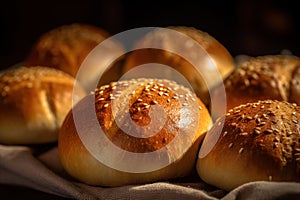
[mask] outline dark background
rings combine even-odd
[[[223,0],[197,1],[189,1],[185,0],[181,1],[152,1],[90,0],[81,1],[73,0],[51,0],[47,1],[39,0],[30,0],[24,1],[10,0],[0,6],[0,69],[6,68],[23,60],[27,54],[32,45],[42,33],[46,32],[61,25],[79,22],[92,24],[102,28],[113,34],[137,27],[154,26],[163,27],[171,25],[179,25],[192,26],[207,32],[223,44],[233,56],[244,54],[255,56],[269,54],[277,54],[291,52],[296,55],[300,56],[300,45],[299,32],[300,24],[298,10],[296,5],[297,1],[255,0],[227,1]]]

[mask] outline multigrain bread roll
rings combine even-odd
[[[174,82],[161,79],[132,79],[126,81],[112,82],[111,84],[102,86],[95,90],[95,94],[90,94],[78,103],[66,117],[59,134],[58,149],[62,165],[69,174],[82,182],[93,185],[110,186],[118,186],[128,184],[143,183],[185,176],[192,172],[194,168],[199,145],[205,133],[210,127],[212,122],[208,111],[202,102],[190,91]]]
[[[5,71],[0,77],[0,143],[9,144],[32,144],[45,143],[57,141],[58,135],[58,131],[67,113],[72,108],[72,98],[74,82],[74,78],[67,74],[59,70],[51,68],[37,66],[35,67],[19,67]],[[74,101],[81,99],[85,94],[84,90],[78,86],[76,96],[74,96]]]
[[[252,58],[240,64],[224,81],[227,104],[227,110],[244,103],[253,102],[266,99],[289,101],[290,102],[300,104],[300,58],[295,56],[285,55],[266,55]],[[222,91],[219,87],[213,91],[213,99],[221,99]],[[217,102],[214,106],[218,106]]]
[[[127,72],[131,69],[137,66],[148,63],[158,63],[166,65],[173,68],[183,75],[188,81],[198,96],[206,105],[210,105],[210,96],[208,90],[224,80],[223,78],[227,77],[234,68],[234,61],[228,50],[218,41],[212,36],[207,33],[192,27],[176,26],[171,26],[164,29],[156,29],[146,35],[135,44],[135,48],[139,48],[130,54],[129,54],[125,62],[124,71]],[[201,73],[195,68],[197,67],[201,68]],[[183,33],[186,37],[180,37]]]
[[[200,176],[205,182],[226,190],[231,190],[245,183],[255,181],[300,181],[300,106],[283,101],[271,100],[265,100],[252,103],[243,104],[230,110],[226,115],[218,119],[214,125],[207,134],[201,147],[197,164],[197,170]]]
[[[46,66],[59,69],[69,74],[74,77],[76,77],[77,73],[83,62],[92,50],[97,47],[100,43],[109,38],[109,33],[101,28],[89,24],[76,23],[72,24],[64,25],[53,29],[43,34],[35,43],[29,53],[24,63],[27,66]],[[112,62],[111,58],[116,54],[123,54],[123,47],[116,41],[112,39],[101,45],[102,51],[97,62],[90,66],[83,72],[81,73],[81,77],[77,78],[85,88],[90,89],[90,85],[93,80],[98,78],[99,73],[105,70]],[[107,76],[113,78],[121,76],[118,68]]]

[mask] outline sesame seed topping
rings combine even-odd
[[[188,106],[188,103],[184,103],[181,105],[185,106]]]
[[[297,112],[292,112],[292,116],[293,114],[295,117],[296,113]]]
[[[228,146],[230,149],[233,145],[233,143],[230,143]]]
[[[157,104],[159,103],[155,100],[152,100],[151,103],[153,104]]]
[[[243,152],[244,148],[240,148],[239,153],[240,154]]]
[[[104,105],[105,108],[109,106],[109,104],[107,103],[105,104]]]
[[[139,98],[137,100],[138,102],[142,102],[143,100]]]
[[[260,130],[256,129],[254,131],[255,134],[259,135],[260,134]]]
[[[158,95],[161,96],[165,93],[163,92],[158,92]]]
[[[233,123],[232,121],[231,126],[236,126],[237,125],[234,121]]]
[[[226,130],[223,134],[223,136],[226,136],[228,132]]]
[[[268,129],[264,131],[265,134],[269,134],[273,133],[273,130],[269,129]]]
[[[242,132],[241,135],[246,136],[249,134],[246,132]]]
[[[202,110],[202,107],[201,106],[197,107],[200,109],[198,110]]]
[[[291,121],[296,124],[298,123],[298,121],[294,119],[294,120]]]
[[[168,98],[167,101],[169,104],[171,100]]]

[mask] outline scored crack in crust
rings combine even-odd
[[[37,66],[35,67],[21,67],[5,71],[0,77],[0,142],[8,144],[28,144],[52,142],[57,140],[58,129],[59,129],[65,117],[72,105],[72,95],[75,79],[69,75],[59,70],[46,67]],[[87,94],[78,86],[78,92],[74,98],[74,103]]]

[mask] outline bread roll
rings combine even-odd
[[[102,86],[95,90],[95,94],[90,94],[78,103],[66,117],[59,134],[58,149],[62,165],[69,174],[79,180],[90,185],[117,186],[128,184],[143,183],[166,179],[187,176],[194,168],[199,144],[212,122],[208,111],[204,105],[195,95],[185,88],[171,81],[160,79],[132,79],[126,81],[112,82],[111,84]]]
[[[53,142],[57,141],[58,135],[58,131],[67,113],[70,109],[72,105],[72,96],[73,92],[74,78],[59,70],[51,68],[37,66],[35,67],[19,67],[14,69],[10,69],[4,72],[0,77],[0,143],[9,144],[33,144]],[[76,101],[85,96],[84,90],[78,86],[78,91],[73,99]]]
[[[188,81],[200,99],[208,106],[210,102],[209,88],[210,89],[223,80],[234,68],[234,60],[226,48],[212,36],[207,33],[192,27],[176,26],[171,26],[164,29],[156,29],[145,36],[137,42],[135,48],[139,49],[134,51],[126,59],[124,70],[126,72],[135,67],[147,63],[158,63],[166,65],[173,68],[183,75]],[[201,67],[201,75],[199,72],[195,67]],[[181,53],[178,55],[169,51],[169,50]],[[180,37],[183,33],[186,37]],[[149,48],[149,46],[154,46],[154,48]],[[167,78],[171,79],[174,77],[169,77]]]
[[[288,101],[294,103],[300,104],[300,97],[299,99],[300,91],[300,58],[295,56],[283,55],[266,55],[252,58],[247,61],[240,64],[224,82],[227,102],[227,110],[239,105],[250,102],[267,99]],[[217,100],[221,98],[221,90],[217,89],[213,93],[213,99]]]
[[[76,77],[77,73],[83,62],[91,51],[98,45],[110,36],[108,32],[98,27],[92,25],[86,24],[75,23],[73,24],[64,25],[53,29],[45,33],[35,42],[26,59],[25,65],[30,66],[42,65],[59,69],[69,74],[74,77]],[[85,71],[81,73],[81,76],[76,78],[81,82],[82,86],[88,90],[92,87],[91,84],[95,79],[99,79],[99,73],[105,70],[112,62],[111,58],[116,54],[123,54],[123,47],[118,43],[112,39],[100,46],[103,50],[96,63],[93,63],[93,66],[89,66]],[[117,69],[108,75],[113,79],[115,76],[119,77],[118,70],[120,69]],[[96,84],[93,89],[96,87]]]
[[[265,100],[252,103],[243,104],[230,110],[226,115],[218,119],[217,121],[207,134],[201,147],[197,163],[197,170],[201,178],[206,182],[210,184],[226,190],[231,190],[245,183],[255,181],[300,181],[300,106],[283,101],[271,100]]]

